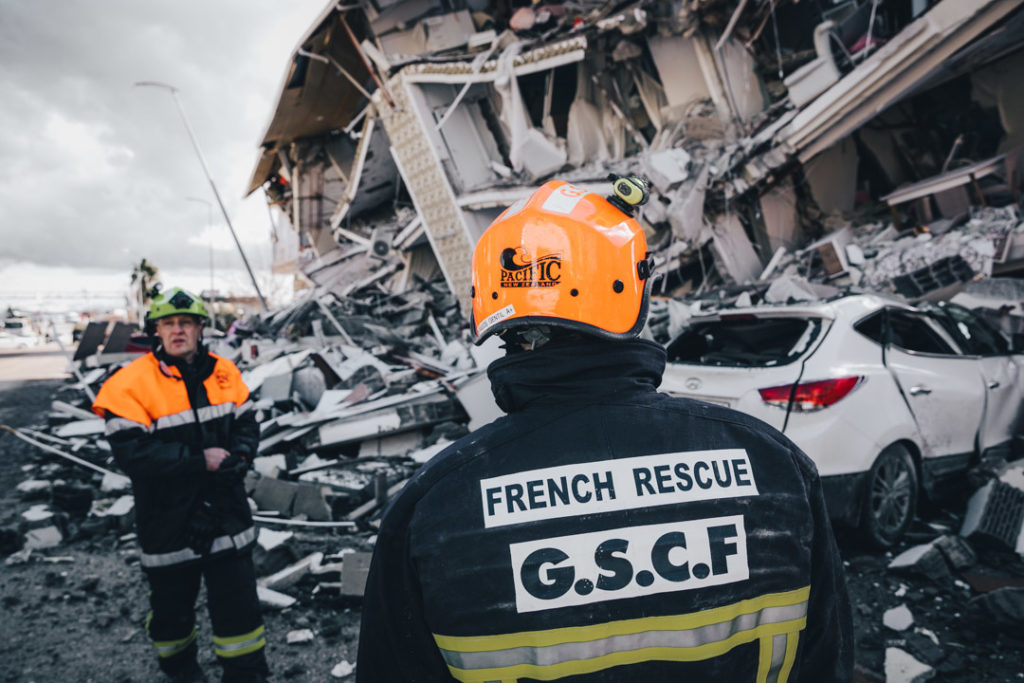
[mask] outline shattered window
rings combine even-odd
[[[953,304],[948,304],[939,309],[938,318],[942,321],[949,321],[943,325],[947,330],[969,354],[985,356],[1009,354],[1008,344],[999,332],[992,328],[988,322],[977,316],[967,309]]]
[[[891,332],[893,344],[907,351],[943,355],[958,355],[948,342],[943,339],[936,329],[931,326],[925,315],[904,311],[890,310],[889,315]]]
[[[783,365],[796,360],[810,348],[821,333],[822,320],[817,318],[789,317],[757,318],[753,316],[743,316],[710,321],[696,322],[686,329],[667,347],[668,359],[675,362],[727,366],[764,367]]]

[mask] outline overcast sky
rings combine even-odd
[[[270,267],[270,219],[261,190],[242,200],[292,49],[328,3],[321,0],[181,0],[171,3],[130,0],[0,0],[0,253],[0,293],[29,289],[51,290],[120,288],[126,284],[133,264],[146,257],[161,269],[164,281],[175,278],[194,288],[207,287],[211,243],[219,289],[245,290],[248,286],[235,248],[169,92],[132,86],[136,81],[161,81],[174,85],[251,263],[265,273]],[[213,227],[208,229],[207,206],[186,198],[200,198],[213,203]]]

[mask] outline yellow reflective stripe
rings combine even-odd
[[[262,624],[257,629],[242,635],[227,637],[219,637],[214,635],[215,652],[217,656],[225,658],[238,657],[255,651],[262,648],[266,645],[265,634],[265,628]]]
[[[598,671],[612,667],[649,661],[698,661],[719,656],[742,644],[761,639],[758,672],[758,683],[784,683],[795,658],[795,639],[788,636],[805,628],[809,586],[795,591],[767,595],[696,613],[634,619],[587,626],[477,637],[434,636],[452,676],[460,681],[477,682],[521,678],[548,680]]]
[[[197,630],[194,625],[191,633],[183,639],[164,641],[152,641],[160,658],[169,658],[185,650],[197,638]]]
[[[778,683],[786,683],[794,665],[795,661],[800,633],[798,630],[787,634],[785,658],[781,669],[779,673]]]
[[[807,601],[811,589],[807,587],[781,593],[767,594],[728,605],[688,614],[641,618],[586,626],[485,636],[449,636],[434,634],[435,641],[441,649],[463,652],[482,652],[520,647],[542,647],[564,643],[594,640],[617,635],[627,635],[648,630],[687,630],[731,620],[740,615],[754,613],[767,608],[793,606]]]
[[[554,680],[565,677],[597,672],[608,668],[651,661],[673,661],[677,662],[700,661],[723,655],[739,645],[747,643],[759,638],[770,638],[781,629],[805,628],[806,618],[797,621],[759,626],[754,629],[737,633],[724,640],[689,648],[658,647],[612,653],[591,659],[570,661],[549,665],[522,664],[499,668],[464,670],[449,666],[449,671],[454,678],[465,683],[479,683],[505,679],[528,678],[540,680]]]
[[[247,642],[265,633],[265,625],[260,625],[259,627],[247,633],[235,636],[225,637],[213,636],[213,640],[215,644],[229,646]]]

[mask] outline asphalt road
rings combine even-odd
[[[67,367],[67,358],[55,343],[28,349],[10,350],[0,350],[0,382],[35,380],[62,379],[68,376]]]

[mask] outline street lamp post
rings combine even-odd
[[[216,322],[214,310],[216,301],[214,285],[214,249],[211,231],[211,237],[209,254],[210,258],[209,266],[210,276],[210,294],[211,302],[210,323],[212,329],[216,329]],[[212,230],[212,204],[205,199],[194,197],[186,197],[186,200],[205,204],[207,206],[208,216],[207,229]]]
[[[246,256],[231,222],[228,214],[212,177],[207,166],[206,162],[185,112],[177,96],[178,89],[163,82],[143,81],[133,84],[140,87],[156,87],[166,89],[172,96],[203,170],[240,254],[264,312],[269,310]]]

